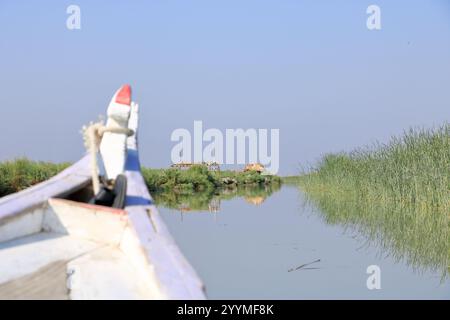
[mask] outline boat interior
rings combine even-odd
[[[125,210],[112,208],[88,203],[94,194],[90,183],[86,186],[62,198],[52,198],[32,209],[17,215],[0,219],[0,299],[162,299],[161,294],[157,287],[152,268],[146,261],[138,240],[128,224],[128,216]]]

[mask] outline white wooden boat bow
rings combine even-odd
[[[128,127],[136,133],[127,139],[127,155],[125,169],[127,184],[126,204],[123,210],[89,204],[82,200],[92,187],[92,181],[89,155],[85,157],[53,178],[23,191],[0,199],[0,299],[205,299],[204,286],[195,271],[183,255],[173,239],[153,202],[140,171],[137,137],[139,105],[132,103]]]

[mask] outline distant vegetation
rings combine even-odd
[[[420,207],[437,208],[450,212],[450,124],[446,124],[434,130],[411,130],[407,132],[400,138],[394,138],[387,144],[376,143],[372,148],[358,149],[349,153],[332,154],[326,155],[315,169],[299,178],[299,183],[303,190],[310,194],[322,194],[327,195],[358,198],[372,202],[393,202],[403,205],[412,205]]]
[[[142,168],[142,173],[150,191],[153,192],[161,192],[168,191],[183,194],[206,191],[210,192],[222,187],[231,188],[246,186],[256,186],[279,185],[282,180],[276,176],[262,175],[254,171],[245,172],[229,171],[209,171],[206,166],[200,165],[196,165],[186,170],[174,169],[154,169]],[[16,160],[0,163],[0,197],[25,189],[33,185],[46,180],[68,167],[71,163],[56,164],[45,162],[37,162],[21,158]]]
[[[12,161],[7,161],[0,164],[0,197],[23,190],[37,183],[44,181],[48,179],[69,166],[69,163],[56,164],[45,162],[37,162],[28,160],[23,158]]]
[[[182,170],[173,168],[167,169],[151,169],[143,168],[142,173],[146,182],[150,192],[154,192],[171,191],[179,193],[189,193],[216,189],[223,187],[252,186],[262,186],[281,183],[281,179],[277,176],[263,175],[254,171],[243,172],[233,171],[209,171],[206,166],[200,165],[195,165],[186,170]]]

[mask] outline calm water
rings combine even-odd
[[[235,198],[232,193],[225,196],[203,196],[159,201],[160,211],[175,239],[206,285],[208,298],[284,298],[288,299],[333,298],[362,298],[366,299],[393,298],[423,298],[450,299],[450,282],[448,278],[448,238],[437,237],[414,243],[414,237],[407,234],[418,232],[413,228],[409,231],[407,223],[399,234],[391,234],[384,225],[362,226],[347,218],[346,223],[329,216],[336,213],[320,211],[317,205],[306,200],[304,195],[294,187],[284,186],[279,190],[272,190],[246,193],[241,191]],[[381,290],[368,290],[366,284],[368,276],[366,270],[369,265],[378,265],[381,269]],[[321,260],[294,271],[289,270],[319,259]],[[219,211],[212,214],[209,209]]]

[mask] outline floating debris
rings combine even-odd
[[[321,259],[317,259],[317,260],[307,263],[301,265],[295,268],[292,268],[287,271],[290,272],[302,269],[305,270],[311,270],[320,269],[318,268],[311,267],[309,268],[304,268],[312,264],[317,263],[321,261]]]

